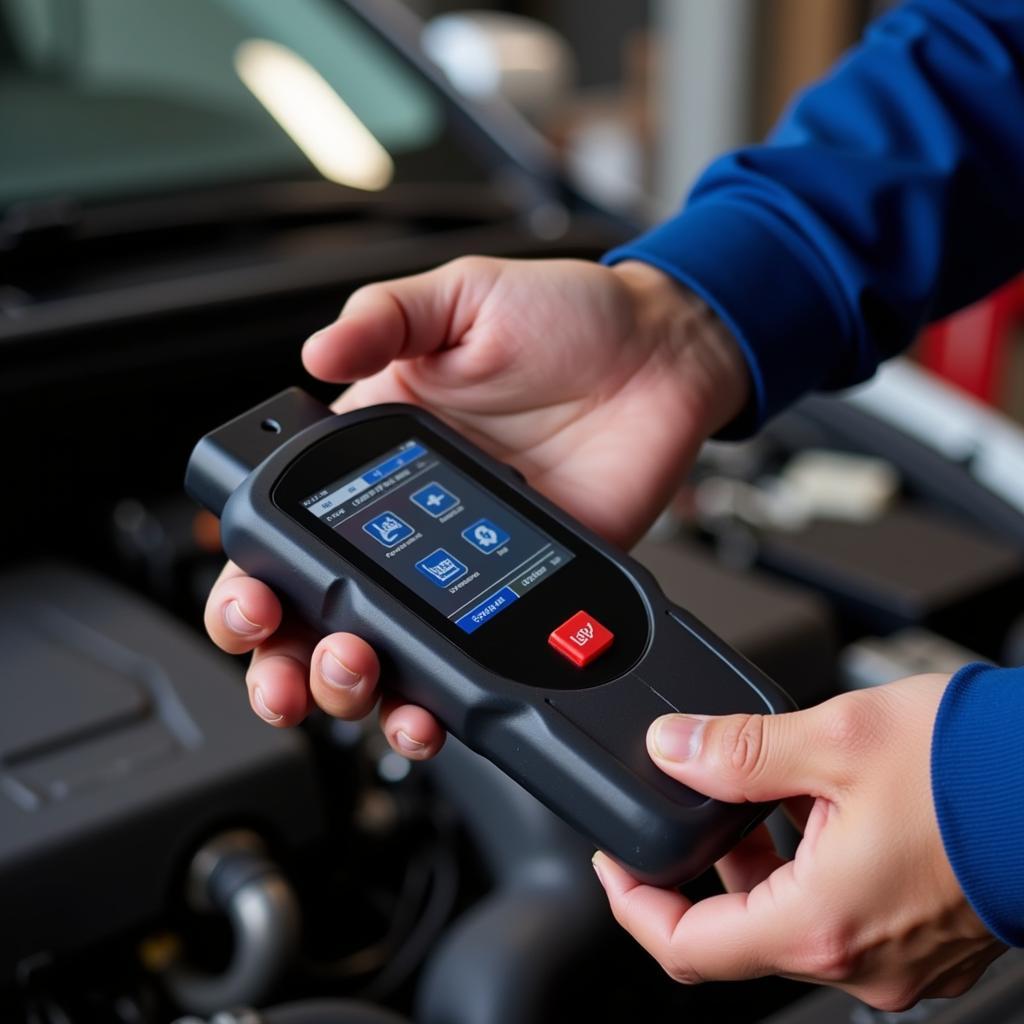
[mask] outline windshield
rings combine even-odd
[[[318,177],[374,192],[397,182],[484,180],[486,171],[453,138],[442,97],[403,57],[338,0],[0,0],[0,206],[24,199],[64,196],[91,201],[230,183]]]

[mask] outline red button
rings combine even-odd
[[[580,668],[587,665],[603,653],[613,642],[614,634],[602,625],[585,611],[580,611],[551,633],[548,639],[549,644]]]

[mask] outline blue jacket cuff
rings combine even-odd
[[[732,332],[743,352],[752,378],[752,396],[747,408],[717,436],[729,438],[745,437],[757,430],[765,420],[811,389],[829,384],[846,333],[838,320],[837,306],[823,277],[808,265],[807,257],[790,247],[762,210],[729,202],[692,202],[676,217],[605,255],[603,262],[608,265],[629,259],[644,261],[664,271],[705,300]]]
[[[997,938],[1011,946],[1024,946],[1024,727],[1024,669],[1001,669],[974,663],[959,671],[951,680],[940,705],[933,732],[931,767],[933,799],[945,850],[957,878],[973,909]]]

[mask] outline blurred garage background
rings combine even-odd
[[[245,1024],[535,1024],[576,1019],[854,1024],[895,1019],[965,1024],[1023,1020],[1024,962],[1007,956],[969,996],[893,1016],[781,979],[682,990],[612,927],[581,841],[509,781],[453,742],[435,764],[410,769],[368,728],[315,717],[289,734],[266,728],[245,709],[242,663],[214,652],[200,631],[201,604],[221,562],[216,525],[184,499],[179,482],[191,446],[202,433],[291,382],[330,395],[301,371],[298,344],[364,282],[421,270],[464,253],[593,258],[676,205],[704,164],[723,149],[761,137],[794,92],[822,73],[884,5],[856,0],[536,0],[490,4],[379,0],[0,0],[0,422],[5,470],[0,535],[0,1018],[18,1024],[163,1024],[176,1020]],[[950,670],[973,658],[1024,662],[1024,333],[1024,291],[1018,281],[925,333],[911,355],[850,396],[808,399],[747,444],[712,444],[638,553],[668,591],[806,703],[922,670]],[[778,843],[792,849],[794,834],[776,821]]]

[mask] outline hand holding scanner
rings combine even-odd
[[[186,476],[187,491],[220,518],[223,547],[233,561],[275,590],[293,610],[326,634],[344,629],[362,636],[379,652],[384,686],[432,712],[449,731],[493,762],[642,881],[663,885],[682,883],[707,869],[768,813],[768,806],[714,802],[662,774],[646,754],[645,731],[656,717],[674,711],[702,714],[773,713],[793,708],[783,691],[684,610],[669,603],[650,574],[528,486],[518,472],[488,455],[417,406],[384,405],[339,415],[293,387],[205,436],[193,450]]]

